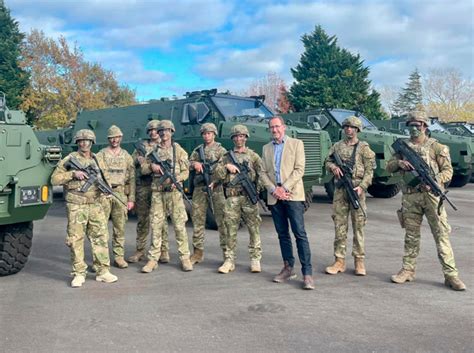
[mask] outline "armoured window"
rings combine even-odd
[[[323,129],[328,125],[329,121],[329,120],[326,116],[321,114],[322,115],[308,115],[307,118],[307,122],[312,125],[313,125],[316,123],[318,123],[321,129]]]
[[[208,114],[210,110],[204,102],[199,102],[195,103],[187,103],[183,106],[182,123],[192,124],[201,123],[205,118]]]

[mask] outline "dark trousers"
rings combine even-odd
[[[290,267],[294,267],[295,259],[293,255],[293,249],[292,242],[289,230],[289,224],[291,225],[291,229],[295,237],[298,255],[302,266],[302,271],[303,275],[312,275],[311,253],[307,236],[304,225],[304,206],[302,201],[284,201],[280,200],[274,205],[270,207],[275,228],[278,234],[281,253],[284,261],[288,263]]]

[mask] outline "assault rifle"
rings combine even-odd
[[[229,156],[232,164],[236,166],[240,171],[235,177],[229,184],[230,187],[235,186],[240,184],[253,205],[258,203],[262,206],[263,210],[267,212],[268,210],[264,202],[260,199],[256,188],[254,184],[251,180],[249,175],[250,169],[246,160],[243,164],[239,163],[235,155],[233,150],[229,150]]]
[[[92,185],[96,185],[97,188],[102,192],[107,195],[111,195],[117,199],[121,204],[127,208],[127,204],[122,201],[118,195],[114,193],[112,189],[104,179],[101,170],[96,166],[91,164],[86,167],[84,167],[76,157],[73,156],[65,163],[64,167],[68,170],[81,171],[86,175],[86,180],[84,184],[79,191],[83,193],[87,192]]]
[[[214,207],[212,197],[213,196],[212,187],[210,187],[211,182],[212,184],[212,179],[211,175],[212,175],[211,165],[208,161],[207,163],[205,156],[204,147],[205,146],[201,145],[198,151],[200,160],[201,160],[203,167],[203,178],[205,183],[204,190],[207,194],[208,199],[211,210],[214,214]]]
[[[138,141],[138,142],[134,144],[134,146],[137,152],[140,156],[145,157],[147,154],[147,152],[144,144],[143,141]]]
[[[413,166],[413,170],[409,170],[413,175],[419,178],[422,184],[429,187],[431,192],[436,196],[441,198],[438,205],[438,214],[440,214],[442,205],[444,200],[448,202],[455,211],[458,208],[448,199],[447,195],[447,191],[445,192],[442,190],[434,177],[434,173],[428,164],[402,139],[397,139],[392,145],[392,147],[396,153],[400,154],[401,156]]]
[[[367,217],[365,210],[361,206],[359,197],[357,193],[354,189],[354,186],[352,182],[352,176],[353,172],[352,167],[347,164],[343,162],[339,154],[335,150],[332,155],[334,159],[335,164],[340,168],[342,172],[342,176],[336,183],[336,187],[343,187],[345,189],[351,205],[355,210],[360,209],[365,217]]]
[[[151,158],[152,163],[159,165],[163,173],[157,184],[162,185],[168,178],[176,188],[183,196],[186,201],[192,206],[191,200],[187,197],[181,184],[176,178],[172,171],[172,167],[170,161],[166,160],[166,161],[161,160],[157,152],[154,150],[149,154],[150,160]]]

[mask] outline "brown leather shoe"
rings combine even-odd
[[[334,275],[340,272],[342,273],[346,271],[345,259],[336,257],[335,261],[331,266],[327,267],[325,271],[329,274]]]
[[[457,277],[445,277],[445,285],[450,288],[456,291],[462,291],[466,290],[466,287],[464,283],[456,276]]]
[[[286,261],[280,273],[273,278],[273,282],[278,283],[282,283],[288,280],[294,279],[298,277],[297,276],[293,270],[293,268],[289,266],[289,265]]]
[[[315,289],[314,280],[312,276],[310,275],[304,275],[303,284],[303,289],[308,290],[313,290]]]
[[[366,271],[364,262],[364,258],[356,258],[358,257],[354,258],[355,268],[355,275],[360,276],[364,276],[366,275]]]
[[[190,259],[191,262],[194,266],[194,264],[202,262],[204,258],[203,251],[204,250],[200,249],[195,248],[193,253]]]
[[[140,260],[144,258],[144,252],[138,251],[136,251],[133,255],[128,258],[128,262],[131,263],[136,263],[140,261]]]
[[[391,278],[392,282],[396,283],[401,284],[408,281],[409,282],[414,281],[415,277],[415,272],[413,271],[402,268],[396,275],[391,276]]]
[[[157,261],[153,260],[148,260],[147,264],[146,265],[142,267],[141,272],[144,273],[150,273],[154,270],[158,268],[158,264]]]
[[[128,263],[125,261],[123,257],[116,257],[114,261],[115,266],[121,269],[124,269],[128,267]]]
[[[162,250],[160,255],[159,262],[162,263],[169,263],[170,261],[170,256],[168,251],[166,250]]]

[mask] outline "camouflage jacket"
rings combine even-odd
[[[355,155],[355,159],[353,167],[352,181],[355,186],[359,186],[366,191],[368,187],[372,184],[373,172],[375,168],[375,153],[370,148],[369,144],[364,141],[358,141],[357,148]],[[326,171],[331,172],[332,167],[336,166],[332,154],[335,150],[338,153],[344,163],[350,162],[354,149],[354,145],[347,145],[344,139],[335,143],[331,148],[325,163]]]
[[[433,172],[435,177],[441,188],[451,180],[453,172],[449,150],[447,146],[440,143],[435,139],[433,138],[426,137],[423,143],[415,144],[408,140],[408,145],[419,154],[424,161],[429,165]],[[386,170],[391,173],[398,172],[399,170],[403,177],[404,183],[402,187],[402,192],[407,192],[407,187],[415,187],[421,182],[411,172],[400,169],[399,162],[403,158],[398,154],[394,154],[387,164]]]
[[[249,176],[252,182],[253,182],[260,188],[262,187],[261,182],[259,177],[263,171],[263,165],[262,160],[258,154],[249,148],[247,146],[243,152],[238,152],[234,150],[235,155],[237,160],[240,164],[247,162],[250,170]],[[225,165],[231,162],[228,151],[223,157],[220,162],[217,166],[215,170],[215,178],[220,181],[224,183],[224,186],[230,182],[234,179],[236,175],[229,173]]]
[[[174,174],[178,182],[182,182],[188,179],[189,175],[189,166],[188,155],[184,149],[177,143],[173,143],[173,146],[169,147],[164,147],[159,144],[155,146],[155,150],[162,161],[169,161],[171,166],[171,170]],[[146,161],[142,164],[141,169],[141,173],[144,175],[153,175],[152,190],[158,190],[160,185],[159,186],[158,182],[162,175],[156,175],[152,173],[151,166],[151,162],[150,157],[147,157]],[[163,184],[163,186],[171,185],[171,181],[168,178]],[[173,166],[173,147],[174,145],[175,153],[175,162]]]
[[[97,158],[106,166],[110,179],[110,185],[112,188],[123,187],[123,191],[127,196],[128,202],[135,202],[135,171],[133,159],[127,151],[121,148],[118,155],[111,154],[109,147],[103,149],[97,154]]]
[[[204,146],[204,153],[206,161],[211,164],[211,173],[214,174],[216,167],[223,157],[227,152],[225,148],[219,143],[215,142],[212,146]],[[194,171],[193,162],[202,162],[199,156],[199,148],[204,145],[201,144],[193,150],[189,158],[190,162],[190,170]],[[198,182],[199,185],[204,185],[204,180]]]
[[[88,158],[84,156],[81,152],[72,152],[58,163],[51,177],[51,181],[52,185],[63,185],[66,195],[66,201],[68,202],[80,204],[87,203],[93,203],[98,198],[103,195],[97,187],[93,185],[89,188],[87,192],[83,193],[79,191],[87,180],[78,180],[73,177],[74,171],[72,170],[68,170],[64,167],[66,163],[71,157],[75,157],[82,165],[84,167],[91,165],[98,166],[104,176],[107,183],[110,183],[110,177],[107,171],[107,168],[100,159]],[[91,156],[95,156],[92,152]],[[97,165],[96,161],[97,159],[98,165]]]
[[[150,175],[146,175],[148,176],[142,174],[140,162],[138,160],[138,156],[141,156],[140,155],[137,150],[134,150],[133,154],[132,152],[132,157],[133,163],[135,167],[135,181],[137,185],[141,185],[143,184],[150,185],[151,181]],[[139,142],[143,144],[147,153],[147,154],[151,152],[159,142],[155,143],[151,143],[150,140],[144,140]],[[146,155],[142,157],[146,157]]]

